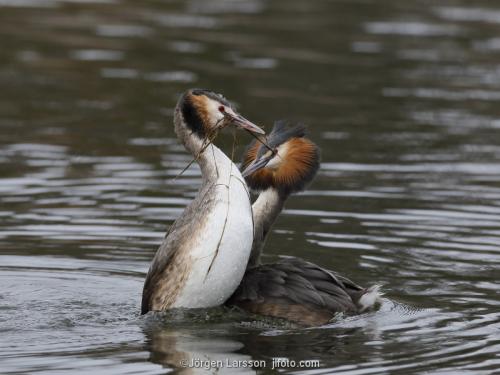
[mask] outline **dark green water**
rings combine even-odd
[[[500,4],[492,1],[424,0],[264,1],[0,0],[0,373],[85,374],[163,374],[186,358],[265,360],[267,373],[273,357],[319,360],[319,368],[281,368],[283,372],[321,374],[490,374],[500,369]],[[201,177],[195,166],[176,181],[172,179],[191,159],[176,142],[172,124],[173,107],[179,93],[190,87],[212,88],[238,104],[242,114],[269,129],[275,119],[285,118],[308,124],[311,138],[321,146],[323,161],[319,176],[307,192],[290,200],[266,247],[269,262],[281,254],[300,256],[343,273],[361,284],[382,283],[386,299],[380,310],[309,330],[255,323],[237,314],[211,311],[161,318],[139,318],[142,284],[150,261],[167,228],[195,194]],[[241,135],[239,151],[250,140]],[[230,135],[222,143],[230,151]]]

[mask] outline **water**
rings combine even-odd
[[[500,368],[499,264],[500,260],[500,43],[500,5],[490,1],[439,0],[250,1],[0,0],[0,369],[2,373],[81,374],[165,373],[185,359],[265,360],[267,368],[240,369],[240,373],[269,372],[273,357],[292,361],[317,360],[320,365],[307,368],[282,367],[283,372],[321,374],[426,374],[489,374]],[[301,329],[217,309],[153,317],[139,317],[142,284],[150,261],[167,228],[196,193],[200,178],[198,168],[190,168],[179,180],[172,179],[191,159],[177,143],[172,127],[173,106],[179,93],[190,87],[208,87],[237,102],[243,115],[268,128],[275,119],[286,118],[308,124],[310,136],[323,148],[321,173],[307,192],[290,200],[268,243],[265,261],[272,261],[282,254],[299,256],[343,273],[363,285],[382,283],[386,299],[379,311],[338,320],[324,327]],[[231,135],[221,139],[226,151],[231,149]],[[238,152],[250,139],[240,135]]]

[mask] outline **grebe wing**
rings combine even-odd
[[[172,262],[177,249],[179,249],[180,233],[184,233],[188,227],[181,216],[170,226],[163,241],[152,262],[144,283],[141,310],[141,314],[146,314],[149,310],[150,300],[154,291],[155,291],[157,282],[164,276],[162,270],[164,270],[167,264]]]
[[[227,305],[235,305],[254,313],[288,319],[303,324],[320,324],[328,322],[336,312],[354,312],[359,311],[353,299],[362,295],[363,289],[347,279],[314,264],[297,258],[286,258],[276,263],[262,265],[248,269],[239,287],[228,301]]]
[[[168,269],[167,265],[172,264],[176,265],[176,260],[181,254],[184,246],[189,246],[189,240],[196,228],[201,226],[206,213],[215,200],[208,194],[209,188],[202,188],[198,196],[189,204],[181,215],[169,228],[159,248],[154,257],[144,283],[142,301],[141,314],[147,313],[150,309],[150,304],[152,296],[157,288],[157,284],[165,277],[165,273]],[[184,263],[178,261],[179,265]],[[174,284],[171,288],[175,288]]]

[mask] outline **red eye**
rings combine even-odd
[[[221,113],[224,113],[225,111],[225,107],[223,106],[219,106],[219,108],[218,108]]]

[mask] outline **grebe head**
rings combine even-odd
[[[301,125],[291,126],[283,121],[276,121],[272,131],[267,137],[267,147],[261,143],[255,141],[247,148],[242,165],[243,170],[242,174],[245,178],[249,187],[254,190],[264,190],[273,188],[285,195],[303,190],[316,174],[319,167],[320,156],[318,146],[305,137],[305,127]]]
[[[194,134],[203,139],[212,134],[212,133],[229,125],[233,125],[259,134],[264,134],[263,130],[236,112],[232,104],[221,95],[205,89],[190,89],[182,95],[177,105],[177,109],[182,115],[186,126]]]

